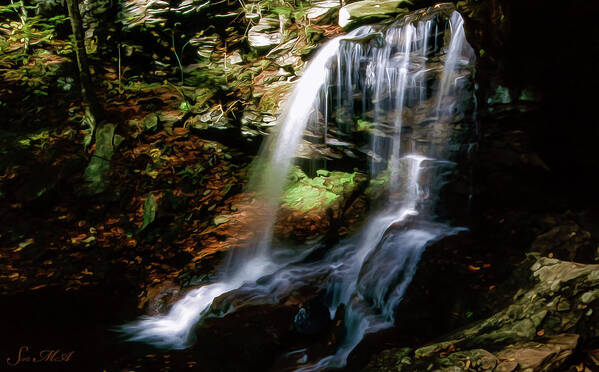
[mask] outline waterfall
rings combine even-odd
[[[344,312],[345,336],[334,355],[311,361],[304,355],[298,362],[306,372],[344,365],[349,354],[366,334],[391,326],[396,321],[394,311],[416,271],[421,256],[428,243],[459,230],[434,220],[434,199],[443,180],[441,176],[451,163],[447,158],[455,122],[461,118],[469,96],[468,91],[474,54],[465,38],[462,19],[451,4],[440,4],[430,8],[416,11],[387,26],[362,26],[347,34],[328,41],[313,58],[290,97],[276,133],[266,140],[251,179],[251,187],[263,202],[269,218],[258,227],[257,238],[247,250],[234,252],[228,267],[217,281],[191,291],[166,314],[142,319],[123,328],[131,340],[148,342],[160,347],[181,348],[188,346],[193,327],[208,313],[213,300],[220,295],[238,289],[252,293],[253,298],[272,301],[293,290],[309,284],[322,288],[332,317],[342,308]],[[386,191],[360,231],[328,248],[326,255],[317,261],[304,261],[311,249],[298,254],[282,247],[273,247],[272,235],[277,210],[286,178],[306,130],[321,134],[323,144],[332,145],[352,136],[356,129],[355,118],[370,122],[368,148],[361,149],[369,156],[371,177],[386,180]]]
[[[194,326],[208,310],[214,299],[223,294],[241,287],[244,283],[251,283],[264,276],[272,273],[283,265],[302,258],[296,257],[276,261],[270,251],[270,246],[277,208],[294,154],[303,134],[315,111],[314,106],[319,104],[323,97],[321,93],[329,78],[330,71],[329,62],[338,52],[340,41],[347,37],[351,37],[361,33],[360,28],[345,36],[337,37],[324,45],[307,68],[290,97],[284,116],[280,120],[279,130],[271,137],[267,139],[251,177],[249,189],[255,191],[261,199],[265,213],[270,216],[256,224],[257,234],[249,247],[243,251],[237,251],[228,258],[228,264],[216,282],[191,291],[181,300],[174,305],[167,314],[153,317],[145,317],[134,323],[122,326],[121,330],[127,335],[130,341],[143,341],[159,347],[182,349],[190,345],[192,338],[190,334]]]

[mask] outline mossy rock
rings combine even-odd
[[[358,172],[350,173],[335,171],[318,170],[316,176],[312,178],[308,177],[302,170],[296,167],[290,173],[287,184],[282,197],[280,211],[275,229],[278,237],[289,238],[301,241],[325,234],[334,227],[343,225],[348,210],[356,198],[361,195],[367,184],[367,176]]]
[[[399,15],[409,13],[408,7],[412,5],[411,1],[403,0],[365,0],[346,5],[339,10],[339,25],[345,29],[349,29],[359,25],[390,19]]]
[[[91,159],[84,173],[87,186],[88,192],[93,195],[101,193],[105,191],[109,184],[110,163],[114,152],[114,147],[113,140],[115,133],[115,125],[111,124],[104,124],[97,129],[96,134],[96,145],[94,155]]]
[[[351,173],[340,172],[338,171],[331,172],[324,170],[317,171],[317,176],[313,178],[308,177],[300,168],[294,168],[289,177],[289,182],[283,194],[282,201],[283,207],[292,210],[305,212],[318,209],[325,209],[330,207],[336,202],[352,193],[361,183],[365,182],[366,178],[363,174],[357,172]]]

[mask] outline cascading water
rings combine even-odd
[[[334,355],[306,363],[301,369],[307,371],[343,366],[350,352],[366,334],[391,326],[394,322],[394,312],[415,272],[423,250],[431,242],[457,230],[433,220],[434,198],[442,180],[440,176],[450,162],[446,160],[454,122],[461,117],[466,101],[473,53],[465,38],[462,18],[450,4],[441,4],[432,8],[416,11],[387,27],[363,26],[324,45],[307,68],[291,96],[277,133],[267,140],[251,183],[266,209],[267,218],[262,222],[252,249],[234,253],[227,269],[216,282],[191,291],[165,315],[146,318],[122,328],[132,340],[148,342],[160,347],[181,348],[189,345],[191,331],[208,311],[214,299],[222,294],[238,289],[262,300],[275,301],[284,294],[306,285],[316,285],[324,290],[331,317],[344,305],[345,336]],[[359,232],[329,248],[322,259],[304,262],[311,250],[293,255],[291,250],[273,246],[272,234],[278,205],[286,178],[303,135],[309,130],[326,145],[337,145],[354,134],[356,117],[369,122],[369,146],[362,151],[370,157],[370,177],[386,181],[387,187],[380,208],[375,210]]]

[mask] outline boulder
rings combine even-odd
[[[494,345],[531,340],[538,334],[584,333],[589,337],[599,337],[599,329],[585,326],[595,317],[594,313],[599,312],[599,302],[590,293],[599,293],[599,265],[587,265],[543,257],[539,257],[535,254],[531,254],[536,260],[530,267],[531,274],[530,281],[537,284],[527,290],[520,290],[514,297],[514,302],[501,311],[473,326],[451,336],[455,340],[462,345]],[[564,306],[558,306],[563,302],[571,304],[566,311]]]
[[[422,347],[414,351],[403,349],[387,349],[372,359],[365,370],[370,371],[390,370],[391,366],[400,371],[432,370],[437,371],[535,371],[559,371],[570,356],[576,351],[579,344],[599,337],[599,331],[597,327],[599,306],[599,265],[588,265],[542,257],[537,254],[530,254],[530,277],[521,279],[530,283],[513,296],[513,303],[491,316],[445,337],[440,342]]]
[[[340,26],[347,29],[362,24],[373,22],[378,22],[392,18],[409,12],[407,7],[413,4],[407,0],[364,0],[343,6],[339,11],[339,18],[338,22]]]
[[[342,222],[345,212],[356,198],[362,193],[367,183],[367,176],[357,172],[349,173],[336,171],[332,172],[321,170],[317,172],[317,177],[311,178],[298,168],[294,168],[283,194],[281,207],[275,228],[276,235],[285,238],[293,238],[301,241],[324,234]]]

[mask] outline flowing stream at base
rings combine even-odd
[[[434,205],[445,175],[453,164],[447,159],[455,124],[462,119],[470,97],[471,70],[474,54],[465,38],[462,18],[450,4],[439,4],[433,7],[416,11],[387,26],[363,26],[327,42],[311,61],[289,99],[277,132],[268,138],[259,157],[261,161],[251,179],[251,186],[263,203],[270,218],[257,227],[258,236],[249,248],[235,251],[217,281],[191,291],[164,315],[143,318],[122,328],[130,340],[150,343],[158,347],[179,349],[189,347],[193,340],[192,331],[210,312],[210,307],[216,297],[237,290],[274,302],[284,294],[307,285],[314,285],[323,289],[331,317],[341,308],[344,312],[345,336],[334,354],[315,362],[306,363],[300,370],[311,371],[344,366],[349,354],[366,334],[393,326],[395,310],[416,271],[422,253],[429,243],[460,230],[434,220]],[[328,248],[323,257],[316,261],[306,259],[316,246],[300,251],[282,247],[272,239],[278,205],[286,179],[304,135],[308,132],[321,139],[321,145],[339,144],[357,130],[354,123],[356,116],[369,122],[369,145],[363,150],[370,158],[370,176],[388,185],[379,200],[381,207],[374,209],[358,232]]]

